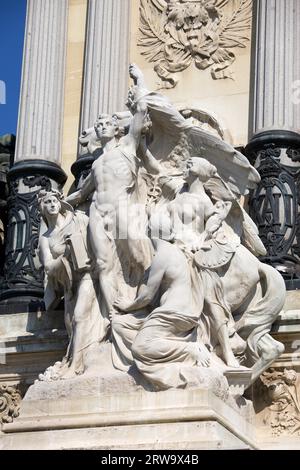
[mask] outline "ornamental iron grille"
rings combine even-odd
[[[260,259],[274,266],[282,275],[287,282],[287,287],[294,288],[296,283],[300,285],[300,220],[299,212],[300,190],[300,167],[285,165],[281,163],[283,153],[290,157],[292,152],[279,148],[274,144],[264,145],[264,149],[259,152],[256,163],[257,169],[261,177],[261,182],[251,195],[249,203],[249,212],[258,227],[260,237],[266,248],[268,254]]]

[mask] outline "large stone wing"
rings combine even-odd
[[[241,206],[241,210],[243,218],[242,226],[243,230],[241,238],[243,245],[247,247],[255,256],[266,256],[267,252],[265,247],[260,239],[258,229],[254,222],[243,208]]]
[[[246,194],[248,189],[254,188],[260,180],[259,174],[244,155],[216,136],[211,133],[196,126],[189,124],[184,118],[165,97],[158,93],[153,92],[143,97],[147,104],[152,123],[153,139],[150,145],[150,150],[155,157],[162,163],[167,160],[170,154],[176,145],[178,140],[178,136],[184,133],[188,143],[190,156],[198,156],[206,159],[216,166],[220,177],[234,194],[236,197],[240,195]],[[226,191],[226,187],[219,187],[220,192]]]
[[[198,156],[206,159],[215,165],[222,180],[227,183],[231,191],[237,196],[247,194],[247,189],[255,188],[260,179],[259,174],[244,155],[219,138],[208,132],[203,130],[199,127],[193,126],[187,132],[190,144],[190,151],[192,156]]]
[[[221,31],[219,36],[220,46],[224,48],[241,47],[246,47],[246,42],[248,41],[251,30],[252,8],[252,0],[219,0],[217,7],[222,8],[223,12],[223,19],[220,27]]]
[[[167,38],[164,29],[164,21],[162,21],[163,4],[166,3],[161,0],[141,0],[140,9],[140,36],[137,44],[143,48],[142,56],[143,54],[149,62],[157,62],[164,58],[164,53],[165,43]]]

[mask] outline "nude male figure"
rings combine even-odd
[[[112,246],[111,234],[116,239],[127,239],[128,248],[131,255],[139,256],[135,244],[138,234],[134,233],[136,225],[127,217],[131,207],[137,201],[135,196],[136,192],[138,170],[142,163],[148,172],[159,173],[155,158],[142,146],[145,152],[140,152],[142,162],[137,156],[137,150],[140,144],[142,132],[146,119],[147,107],[144,101],[139,99],[138,91],[143,85],[143,75],[135,65],[130,65],[129,72],[134,81],[135,95],[130,91],[130,101],[134,115],[131,120],[128,134],[117,140],[119,130],[117,120],[112,116],[101,114],[95,124],[95,131],[101,141],[103,153],[93,164],[91,171],[80,189],[68,197],[67,201],[74,206],[86,200],[93,193],[89,216],[89,231],[92,250],[96,259],[99,275],[99,281],[106,308],[106,315],[110,316],[113,310],[113,302],[115,298],[115,288],[114,269],[115,259],[112,253]]]

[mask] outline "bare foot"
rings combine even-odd
[[[225,362],[228,367],[236,368],[240,368],[240,365],[238,360],[237,360],[231,350],[227,352],[228,353],[224,352],[224,358]]]
[[[210,354],[208,350],[204,344],[199,341],[196,343],[194,343],[191,352],[198,366],[207,367],[210,365]]]
[[[239,355],[244,353],[246,348],[246,341],[245,341],[235,332],[233,336],[229,339],[230,346],[232,350],[233,353]]]

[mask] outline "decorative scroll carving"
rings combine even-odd
[[[283,150],[274,144],[267,144],[259,154],[259,164],[257,169],[261,176],[261,182],[251,197],[250,202],[250,215],[256,223],[258,227],[260,236],[263,243],[267,250],[267,256],[262,260],[273,265],[282,275],[287,281],[300,279],[300,222],[298,210],[299,204],[299,178],[300,172],[299,167],[288,166],[281,163],[281,155]],[[299,152],[297,149],[288,149],[286,152],[288,157],[294,159]]]
[[[286,152],[287,156],[294,162],[299,162],[300,160],[300,149],[298,148],[299,149],[292,148],[288,148]]]
[[[4,384],[0,384],[0,423],[9,423],[13,421],[13,419],[19,416],[19,411],[21,399],[21,395],[19,391],[15,386],[11,386]]]
[[[8,220],[8,241],[6,249],[6,260],[4,272],[6,284],[8,288],[14,288],[18,283],[24,287],[29,286],[43,290],[43,273],[36,252],[38,245],[40,221],[40,216],[38,208],[37,195],[40,189],[43,188],[47,190],[51,190],[51,182],[49,178],[39,175],[26,177],[13,181],[10,185],[10,195],[8,201],[9,205]],[[25,193],[18,191],[21,184],[30,188],[38,187],[36,191]]]
[[[300,408],[299,385],[299,378],[295,370],[289,369],[285,369],[281,371],[271,369],[261,375],[261,381],[259,385],[259,394],[262,398],[263,402],[266,407],[263,420],[264,424],[270,427],[272,435],[276,436],[285,435],[296,435],[300,436]]]
[[[9,167],[10,161],[14,153],[15,145],[15,136],[8,134],[0,137],[0,283],[3,276],[3,268],[5,244],[6,235],[7,217],[7,201],[8,191],[7,178],[7,174]]]
[[[137,44],[142,48],[142,53],[148,61],[154,63],[154,70],[161,79],[165,88],[174,88],[179,80],[175,72],[181,72],[188,68],[193,62],[199,70],[210,68],[212,79],[232,78],[232,72],[230,68],[236,58],[232,49],[245,47],[249,37],[251,26],[252,0],[247,0],[141,0],[140,13],[140,36]]]
[[[43,273],[37,252],[40,227],[40,216],[38,208],[37,194],[41,189],[50,190],[66,180],[66,175],[56,164],[39,160],[32,160],[29,162],[18,162],[8,171],[9,193],[7,204],[8,208],[7,241],[5,249],[5,261],[3,281],[0,292],[0,300],[6,302],[21,302],[30,300],[38,305],[43,295]]]

